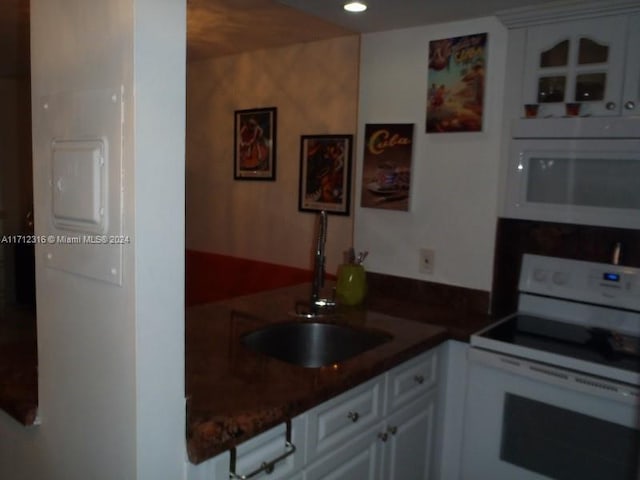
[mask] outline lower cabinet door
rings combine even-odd
[[[380,470],[383,444],[377,436],[381,427],[367,432],[354,440],[335,448],[334,452],[327,454],[305,469],[304,480],[380,480]]]
[[[431,471],[432,467],[434,423],[434,418],[436,399],[436,392],[432,391],[420,397],[416,400],[388,417],[383,434],[385,441],[382,472],[383,470],[382,480],[425,480],[432,478]]]

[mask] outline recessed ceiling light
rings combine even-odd
[[[343,7],[346,11],[353,12],[362,12],[366,10],[367,9],[367,5],[363,2],[357,1],[353,1],[351,2],[345,3]]]

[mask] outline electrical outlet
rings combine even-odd
[[[430,249],[420,249],[419,254],[419,272],[424,273],[432,274],[434,271],[434,266],[435,254],[434,250]]]

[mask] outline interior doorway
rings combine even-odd
[[[0,27],[0,103],[3,107],[0,112],[0,305],[5,317],[23,313],[35,312],[35,275],[33,233],[33,181],[31,135],[31,90],[29,42],[29,0],[9,0],[4,7]]]

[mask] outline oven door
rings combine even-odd
[[[618,479],[633,480],[637,479],[640,436],[638,411],[639,391],[637,387],[607,381],[579,373],[471,347],[469,351],[469,381],[466,404],[462,470],[462,479],[523,480],[552,478],[561,480]]]

